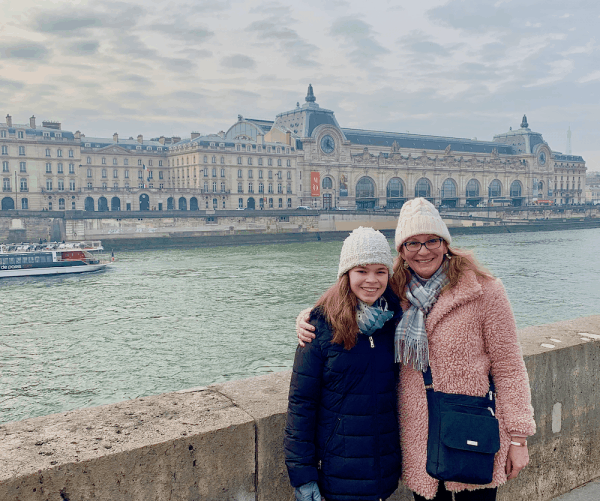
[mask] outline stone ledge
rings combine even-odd
[[[284,427],[290,371],[274,374],[36,418],[0,425],[0,500],[5,501],[61,501],[68,500],[145,501],[182,500],[291,501],[293,497],[283,459],[282,433]],[[538,432],[530,441],[531,462],[518,479],[500,488],[499,501],[545,501],[600,476],[600,357],[600,316],[592,316],[548,325],[529,327],[519,332],[531,384]],[[413,497],[401,487],[389,501],[410,501]]]

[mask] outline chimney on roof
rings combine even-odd
[[[113,141],[117,143],[118,143],[118,134],[116,131],[113,135]]]
[[[35,129],[36,129],[35,116],[32,116],[30,119],[30,128]]]
[[[12,118],[8,113],[6,117],[6,122],[8,127],[12,127]]]
[[[286,131],[286,143],[289,145],[293,144],[292,143],[291,131],[287,130],[289,131]]]
[[[139,134],[137,137],[138,144],[139,143],[143,143],[143,135]]]
[[[257,136],[257,143],[260,145],[264,145],[264,134],[258,133]]]
[[[181,141],[181,137],[175,136],[174,135],[171,139],[173,144],[177,143]]]
[[[200,137],[202,135],[198,132],[191,132],[191,138],[192,140],[198,138],[196,137]]]
[[[74,139],[76,139],[77,140],[82,138],[80,137],[84,137],[78,129],[74,134]]]
[[[57,130],[61,130],[61,124],[60,122],[48,121],[44,121],[43,120],[42,125],[45,128],[49,128]]]
[[[224,131],[220,131],[217,135],[222,138],[225,138],[225,133]]]
[[[160,144],[164,145],[165,143],[165,138],[164,136],[160,136],[159,140],[158,140]]]

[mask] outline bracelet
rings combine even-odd
[[[514,441],[511,440],[510,444],[515,446],[522,447],[527,446],[527,442],[526,439],[524,443],[522,443]]]

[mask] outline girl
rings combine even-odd
[[[398,367],[394,360],[394,332],[401,310],[397,299],[388,287],[393,265],[389,244],[383,234],[371,228],[360,227],[352,232],[343,244],[336,283],[320,298],[310,315],[310,322],[315,328],[315,338],[313,342],[297,349],[291,382],[284,446],[288,473],[298,501],[321,501],[321,492],[328,501],[380,501],[390,496],[397,489],[400,470],[400,454],[396,397]]]

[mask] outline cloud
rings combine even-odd
[[[241,54],[233,54],[235,55],[228,56],[222,59],[221,63],[223,67],[233,69],[252,69],[256,67],[256,63],[254,59],[248,56]]]
[[[63,36],[71,36],[78,35],[94,27],[100,27],[104,24],[101,19],[89,15],[68,13],[50,12],[39,13],[34,19],[33,26],[36,30],[41,32],[59,34]]]
[[[65,49],[66,52],[71,55],[89,56],[97,53],[101,43],[97,40],[81,40],[81,41],[70,43]]]
[[[187,20],[179,19],[171,23],[162,22],[150,24],[148,27],[151,31],[161,33],[167,35],[169,38],[186,42],[188,44],[196,44],[203,43],[211,39],[216,34],[207,28],[194,24],[195,25],[190,25]]]
[[[285,25],[293,21],[283,17],[285,11],[289,11],[288,7],[279,6],[279,15],[251,23],[246,29],[246,32],[255,33],[260,41],[274,41],[282,51],[286,54],[288,61],[292,66],[307,67],[317,67],[321,65],[313,58],[320,51],[317,46],[308,42],[299,35],[297,31]]]
[[[586,75],[578,80],[579,83],[588,83],[594,81],[599,81],[600,79],[600,70],[596,70]]]
[[[379,44],[375,39],[375,34],[371,26],[361,19],[354,17],[345,17],[337,20],[331,25],[330,33],[332,36],[340,38],[344,40],[347,46],[353,48],[350,53],[350,59],[354,62],[358,64],[371,66],[379,56],[390,53],[388,49]]]
[[[51,51],[43,44],[25,40],[15,41],[8,43],[0,44],[0,58],[5,59],[34,60],[39,61],[49,58]]]
[[[434,8],[428,11],[427,15],[431,20],[450,27],[463,30],[484,32],[491,29],[498,29],[504,31],[511,23],[513,19],[512,15],[500,4],[496,6],[476,0],[455,0]]]
[[[13,91],[17,91],[23,89],[26,85],[22,82],[1,78],[0,79],[0,89]]]

